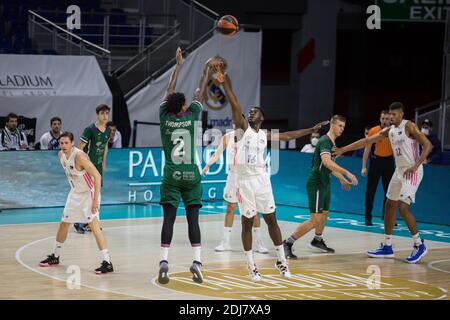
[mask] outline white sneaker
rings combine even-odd
[[[280,273],[281,277],[286,278],[291,278],[291,274],[288,268],[288,265],[283,263],[279,261],[277,261],[275,266],[278,270]]]
[[[215,251],[220,252],[229,251],[233,250],[232,249],[229,243],[224,241],[223,239],[220,244],[215,248]]]
[[[256,265],[250,266],[251,265],[247,265],[247,267],[251,280],[257,282],[262,280],[262,277],[257,268]]]
[[[263,254],[267,254],[269,251],[264,245],[263,241],[262,240],[258,240],[256,243],[255,253],[256,252]]]

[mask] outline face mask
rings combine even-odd
[[[428,135],[429,135],[429,129],[425,128],[422,128],[421,131],[423,134]]]
[[[319,139],[317,138],[312,138],[311,140],[311,144],[312,146],[316,146],[318,142]]]

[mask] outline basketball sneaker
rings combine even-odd
[[[229,251],[233,250],[232,249],[230,245],[228,241],[227,243],[225,240],[222,240],[220,244],[215,248],[215,251],[220,252]]]
[[[113,266],[111,262],[108,263],[108,262],[104,260],[99,268],[95,269],[95,273],[98,274],[103,274],[107,273],[112,272],[114,271]]]
[[[318,250],[319,252],[326,253],[335,253],[335,250],[332,248],[328,247],[323,239],[317,240],[319,239],[314,238],[313,239],[309,245],[309,249],[310,248],[314,250]]]
[[[394,258],[394,254],[393,250],[392,245],[387,245],[383,243],[381,243],[379,248],[375,250],[371,251],[368,251],[367,254],[369,257],[376,258]]]
[[[288,265],[281,262],[282,261],[277,261],[275,266],[278,270],[280,273],[281,277],[287,278],[291,278],[291,274],[288,268]]]
[[[82,234],[86,233],[85,232],[84,225],[80,223],[74,223],[74,227],[77,233]]]
[[[263,254],[267,254],[269,251],[265,246],[262,240],[260,239],[256,241],[256,245],[255,252],[257,252]]]
[[[203,275],[201,270],[202,266],[202,263],[198,261],[194,260],[190,268],[190,271],[193,275],[192,280],[196,283],[203,283]]]
[[[418,263],[427,253],[427,249],[425,245],[424,246],[424,241],[422,238],[422,242],[419,246],[415,245],[414,246],[411,255],[406,258],[406,262],[411,263]]]
[[[256,265],[250,266],[251,265],[247,265],[247,267],[251,280],[257,282],[262,280],[262,277],[257,268]]]
[[[162,284],[167,284],[169,281],[168,270],[169,272],[169,265],[167,260],[161,260],[159,265],[160,269],[159,268],[158,282]]]
[[[285,241],[287,240],[284,240],[283,243],[284,252],[287,259],[297,259],[297,257],[293,252],[292,248],[293,244],[290,244]]]
[[[59,265],[59,257],[57,257],[53,254],[49,255],[48,255],[46,259],[40,262],[39,265],[42,267],[49,267],[53,265]]]

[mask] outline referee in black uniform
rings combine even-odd
[[[392,148],[388,137],[386,137],[376,143],[373,152],[370,152],[372,145],[368,145],[365,147],[362,164],[361,176],[366,176],[367,174],[366,164],[370,153],[370,161],[366,191],[365,214],[365,222],[366,226],[372,226],[372,212],[374,199],[380,178],[381,176],[384,191],[385,193],[383,207],[382,218],[384,221],[384,204],[386,201],[386,195],[390,180],[395,170],[395,165]],[[369,137],[376,134],[384,128],[391,126],[391,118],[387,110],[383,110],[380,115],[380,125],[374,127],[369,130]]]

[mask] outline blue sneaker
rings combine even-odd
[[[424,246],[424,241],[422,238],[422,243],[418,246],[414,245],[411,255],[406,258],[406,262],[411,263],[418,263],[427,253],[427,249],[425,245]]]
[[[394,258],[394,253],[391,244],[390,246],[383,243],[381,243],[379,248],[375,250],[371,251],[368,251],[367,254],[369,257],[376,258]]]

